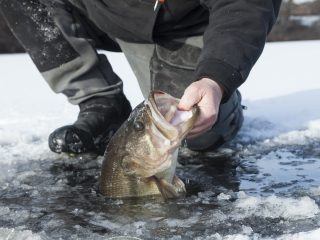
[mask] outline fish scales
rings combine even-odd
[[[186,135],[192,127],[198,116],[200,110],[196,106],[191,109],[188,114],[177,109],[179,99],[173,97],[163,92],[157,91],[152,91],[146,100],[134,109],[128,119],[119,129],[112,138],[105,153],[101,172],[100,185],[100,192],[110,198],[131,198],[157,195],[161,195],[165,198],[179,197],[185,193],[184,183],[175,175],[175,170],[177,162],[177,154],[181,141]]]

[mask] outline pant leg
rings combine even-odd
[[[191,37],[186,39],[177,39],[176,41],[167,43],[164,47],[158,44],[131,43],[118,39],[116,39],[127,59],[138,81],[140,87],[145,98],[149,95],[150,90],[155,89],[162,90],[176,97],[181,97],[186,87],[194,81],[193,73],[197,64],[197,60],[201,52],[202,44],[202,37]],[[180,59],[179,63],[171,63],[167,59],[171,56],[178,56]],[[184,55],[188,55],[189,49],[192,49],[190,57]],[[195,59],[194,63],[189,61],[188,59]]]
[[[117,75],[113,72],[112,68],[107,59],[104,55],[98,55],[92,44],[86,36],[79,36],[79,33],[84,33],[83,29],[84,27],[74,16],[72,7],[61,0],[52,1],[26,0],[2,0],[0,9],[12,31],[24,47],[43,76],[53,91],[57,93],[62,93],[66,95],[71,103],[76,104],[95,96],[108,96],[122,92],[122,82]],[[48,2],[47,6],[44,2]]]
[[[143,93],[144,97],[148,96],[150,90],[161,90],[169,93],[174,96],[179,98],[183,95],[185,88],[191,84],[195,79],[194,72],[198,62],[202,47],[202,36],[179,39],[161,44],[140,44],[130,43],[118,40],[119,45],[126,56],[138,80]],[[241,127],[243,122],[243,117],[240,92],[236,91],[227,102],[221,104],[217,121],[213,127],[206,133],[196,138],[185,141],[188,147],[193,150],[202,151],[213,150],[234,138]]]
[[[155,44],[147,44],[131,43],[127,42],[117,39],[117,43],[120,45],[121,49],[129,63],[137,79],[144,98],[147,98],[149,94],[151,89],[150,72],[150,62],[154,53]]]

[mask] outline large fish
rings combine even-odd
[[[158,91],[152,91],[146,100],[135,108],[127,120],[114,135],[108,145],[104,157],[100,181],[100,192],[110,198],[127,198],[148,196],[155,195],[162,195],[165,199],[178,197],[185,194],[185,185],[175,174],[177,161],[178,149],[182,140],[193,126],[199,114],[199,109],[195,106],[189,111],[181,111],[177,108],[179,100],[166,93]]]

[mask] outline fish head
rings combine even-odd
[[[134,109],[124,127],[124,136],[126,140],[122,150],[126,153],[122,160],[122,164],[123,168],[127,174],[132,174],[141,177],[148,177],[160,172],[164,171],[170,167],[172,163],[168,160],[168,156],[172,155],[178,148],[182,140],[192,128],[199,114],[199,110],[196,105],[189,111],[182,111],[178,109],[179,99],[175,98],[168,94],[160,91],[154,91],[150,93],[149,98]]]

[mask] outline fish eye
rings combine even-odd
[[[143,130],[145,126],[144,125],[141,121],[135,121],[133,125],[135,129],[135,130],[140,131],[142,131]]]

